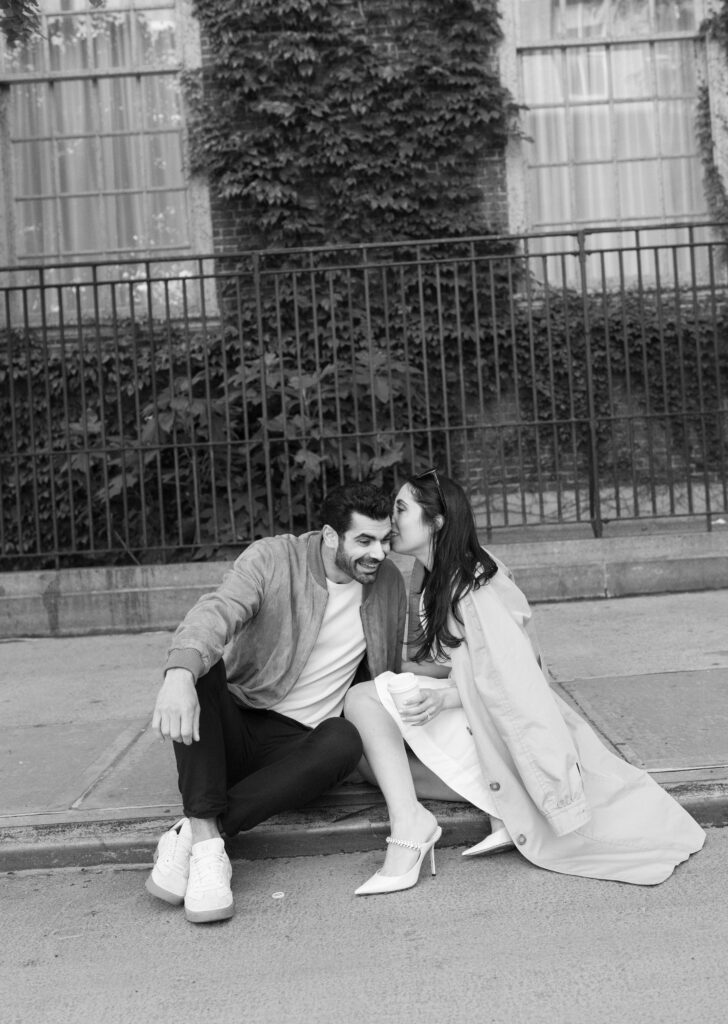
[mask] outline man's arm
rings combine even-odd
[[[163,683],[158,694],[152,718],[152,727],[163,739],[168,738],[188,745],[199,739],[199,703],[196,690],[197,679],[208,671],[221,658],[224,647],[247,620],[256,613],[262,598],[267,548],[263,545],[255,544],[238,558],[216,591],[203,596],[190,610],[174,635],[168,655]]]

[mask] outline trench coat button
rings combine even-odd
[[[516,838],[516,843],[521,846],[525,844],[527,840],[526,839],[525,835],[521,834]]]
[[[497,782],[491,782],[489,788],[493,791],[497,791],[501,788],[499,783]]]

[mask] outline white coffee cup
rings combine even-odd
[[[406,707],[407,702],[412,701],[416,701],[421,698],[421,694],[417,678],[413,673],[409,672],[395,675],[388,681],[387,686],[395,704],[400,713],[411,708]]]

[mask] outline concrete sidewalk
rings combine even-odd
[[[171,743],[162,743],[148,728],[170,632],[11,639],[0,642],[0,701],[4,728],[0,754],[0,867],[1,871],[99,864],[150,863],[157,838],[181,812]],[[607,744],[632,763],[648,770],[705,825],[728,824],[728,589],[711,591],[535,605],[536,624],[556,689],[588,719]],[[348,783],[303,811],[281,815],[229,843],[231,856],[241,858],[300,855],[379,848],[388,829],[381,795],[369,785]],[[487,832],[484,816],[466,804],[432,804],[444,828],[444,842],[453,845],[476,842]]]

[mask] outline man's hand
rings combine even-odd
[[[168,737],[175,741],[182,742],[187,745],[199,740],[199,722],[200,708],[193,674],[185,668],[172,668],[166,672],[163,684],[158,695],[152,719],[152,729],[158,732],[162,740]]]

